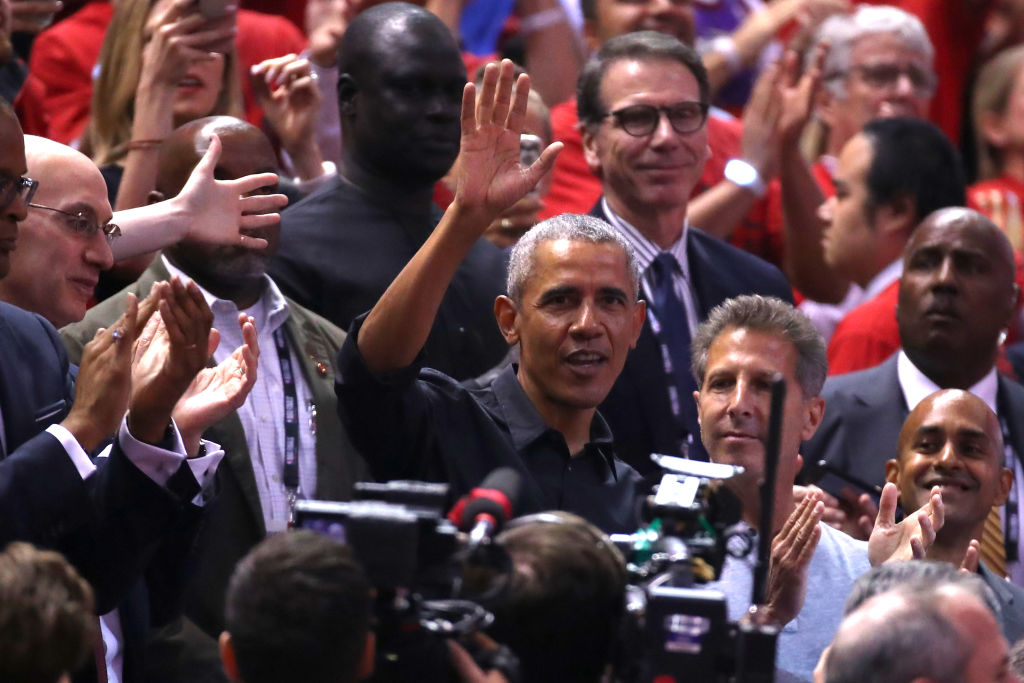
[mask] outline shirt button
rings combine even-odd
[[[273,475],[272,476],[272,480],[276,483],[280,483],[281,480],[280,475],[275,474]]]

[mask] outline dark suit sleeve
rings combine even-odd
[[[25,443],[0,463],[0,543],[22,540],[63,553],[93,586],[96,592],[98,612],[104,613],[115,607],[149,562],[166,530],[188,504],[154,482],[128,460],[116,443],[109,458],[99,460],[97,470],[83,482],[60,442],[48,433],[42,433]]]

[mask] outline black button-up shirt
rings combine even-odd
[[[642,481],[638,473],[613,455],[609,428],[603,418],[595,412],[588,443],[580,453],[572,457],[562,434],[547,426],[520,385],[513,367],[505,368],[490,384],[478,389],[468,389],[447,375],[415,365],[390,373],[374,376],[363,363],[356,341],[362,318],[356,320],[339,354],[336,389],[340,415],[354,443],[366,459],[377,480],[412,479],[449,482],[453,498],[466,494],[496,468],[507,466],[518,470],[524,479],[516,515],[558,509],[576,513],[608,533],[633,532],[639,525],[637,501]]]

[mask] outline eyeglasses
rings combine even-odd
[[[12,178],[10,177],[0,178],[0,208],[6,208],[14,201],[16,197],[21,196],[27,205],[32,199],[39,185],[38,181],[25,177]]]
[[[98,231],[102,231],[108,244],[112,244],[116,238],[121,235],[121,230],[116,224],[108,223],[101,227],[83,211],[71,212],[56,208],[32,203],[28,203],[28,207],[51,211],[61,214],[67,218],[66,224],[75,233],[90,237]]]
[[[905,75],[910,81],[916,94],[925,97],[933,95],[937,85],[937,78],[933,72],[915,65],[902,66],[890,63],[877,63],[851,66],[848,72],[839,72],[828,75],[827,80],[844,77],[850,72],[856,72],[865,83],[873,88],[893,88],[897,86],[900,78]]]
[[[709,105],[701,102],[690,101],[668,106],[657,106],[642,104],[632,105],[610,112],[604,116],[614,118],[622,129],[628,134],[635,137],[644,137],[653,133],[658,127],[662,112],[666,115],[673,130],[680,134],[688,134],[698,131],[705,123],[708,115]]]

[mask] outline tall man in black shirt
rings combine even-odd
[[[347,28],[338,52],[338,92],[343,148],[338,176],[282,215],[282,243],[269,271],[285,295],[345,330],[356,316],[370,309],[435,228],[441,215],[433,200],[434,184],[446,174],[458,155],[460,96],[468,76],[457,45],[445,23],[428,11],[405,2],[387,2],[360,13]],[[505,263],[503,251],[480,238],[468,250],[448,284],[424,347],[426,365],[463,380],[482,374],[500,361],[507,350],[489,317],[493,298],[501,293]]]
[[[645,304],[637,300],[638,276],[633,251],[611,227],[594,217],[565,215],[537,226],[519,242],[510,260],[508,295],[498,297],[493,307],[501,333],[509,344],[520,343],[520,365],[507,369],[482,389],[468,390],[443,373],[420,369],[422,349],[448,283],[473,243],[497,215],[526,193],[552,164],[561,144],[552,145],[528,170],[518,164],[519,133],[526,107],[529,77],[521,77],[512,96],[512,63],[487,68],[475,114],[473,86],[465,88],[462,110],[462,149],[456,198],[434,232],[363,320],[357,320],[339,355],[339,411],[376,477],[445,480],[457,496],[477,485],[494,467],[511,466],[523,475],[519,514],[557,507],[577,513],[608,532],[634,530],[637,522],[634,501],[640,475],[612,455],[609,429],[596,410],[616,380],[644,322]]]

